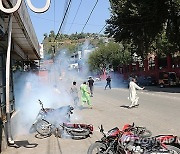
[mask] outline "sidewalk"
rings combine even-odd
[[[30,134],[32,135],[24,135],[17,138],[19,139],[15,139],[15,144],[13,145],[8,147],[2,154],[25,154],[23,153],[29,154],[33,154],[37,153],[42,154],[51,153],[50,151],[57,151],[58,146],[55,146],[52,144],[56,143],[55,139],[57,139],[53,136],[52,136],[48,138],[41,139],[37,139],[34,135],[35,134]],[[52,153],[56,154],[54,152]],[[57,153],[59,153],[58,151]]]
[[[157,86],[147,86],[145,87],[147,91],[148,90],[150,91],[154,92],[152,91],[157,92],[162,92],[175,93],[179,93],[180,95],[180,87],[169,87],[161,88]]]

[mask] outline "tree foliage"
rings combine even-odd
[[[117,42],[125,41],[133,45],[136,50],[132,51],[137,53],[142,58],[146,56],[155,40],[156,40],[158,36],[166,35],[167,42],[168,42],[172,45],[177,47],[175,48],[179,48],[180,42],[180,10],[179,12],[180,6],[180,0],[110,0],[111,8],[111,18],[106,21],[108,25],[105,33],[109,36],[113,36]]]
[[[55,53],[57,53],[61,51],[59,50],[66,48],[67,50],[67,56],[71,56],[80,49],[80,47],[86,40],[86,39],[90,40],[90,43],[95,47],[101,44],[102,44],[102,40],[98,37],[101,37],[97,34],[93,33],[77,33],[69,35],[65,34],[58,34],[56,40],[55,39],[56,36],[53,30],[51,30],[49,34],[45,33],[43,42],[45,54],[46,55],[49,57],[55,56],[54,52]],[[101,35],[102,38],[105,35]]]
[[[103,44],[97,49],[90,54],[88,61],[90,69],[91,70],[101,71],[109,69],[111,67],[113,67],[114,70],[116,70],[119,64],[124,64],[130,60],[130,53],[126,50],[122,44],[110,42],[110,43],[106,44],[108,45]]]

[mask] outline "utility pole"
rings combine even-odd
[[[14,144],[14,141],[12,139],[11,129],[10,114],[10,97],[9,99],[10,95],[9,97],[10,93],[10,67],[11,51],[11,42],[12,26],[12,14],[10,14],[10,17],[8,31],[8,46],[7,50],[6,65],[6,108],[7,124],[7,131],[8,143],[10,144]]]

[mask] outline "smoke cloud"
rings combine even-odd
[[[42,70],[40,75],[36,72],[16,72],[14,75],[14,82],[15,102],[16,114],[12,120],[12,128],[13,136],[15,136],[29,133],[29,130],[37,115],[41,107],[37,100],[41,100],[43,103],[45,108],[58,108],[64,106],[69,105],[73,106],[73,102],[70,93],[70,88],[73,81],[77,81],[77,88],[85,79],[84,75],[76,70],[68,70],[69,64],[69,59],[65,55],[66,50],[62,50],[58,56],[54,60],[54,62],[49,63],[45,66],[46,70]],[[81,117],[74,111],[72,118],[73,121],[81,119]],[[80,92],[79,95],[80,98]],[[80,101],[79,104],[80,106]]]

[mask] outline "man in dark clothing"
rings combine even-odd
[[[105,91],[107,87],[108,85],[111,90],[111,77],[109,75],[106,79],[107,83],[106,82]]]
[[[94,81],[92,78],[93,77],[89,77],[88,83],[90,90],[91,95],[89,96],[93,97],[93,93]]]

